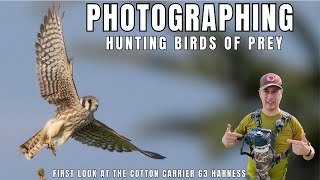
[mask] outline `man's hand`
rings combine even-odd
[[[287,143],[288,142],[292,144],[292,150],[294,154],[299,155],[303,155],[304,159],[309,160],[313,158],[314,152],[314,151],[311,145],[309,145],[308,141],[305,136],[305,133],[304,133],[301,135],[302,139],[301,141],[289,139],[287,139]],[[311,149],[312,152],[310,156],[310,157],[305,155],[308,155]]]
[[[222,138],[222,143],[223,143],[225,147],[229,148],[234,146],[239,142],[238,137],[241,138],[242,136],[241,134],[233,132],[231,132],[231,126],[232,125],[228,124],[226,131],[223,137]]]

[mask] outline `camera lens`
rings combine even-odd
[[[260,131],[257,131],[255,135],[258,136],[262,136],[264,134]]]

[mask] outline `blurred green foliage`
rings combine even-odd
[[[40,180],[46,180],[45,176],[45,172],[43,168],[39,168],[37,172],[38,175]]]

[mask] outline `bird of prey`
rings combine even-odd
[[[40,27],[40,31],[37,36],[39,40],[35,43],[36,55],[36,60],[37,76],[41,95],[47,102],[56,106],[56,115],[50,119],[40,131],[20,146],[20,150],[28,160],[32,159],[42,148],[46,147],[51,150],[54,155],[56,155],[55,145],[59,146],[63,144],[71,137],[77,141],[87,145],[96,147],[111,151],[124,152],[138,151],[147,156],[156,159],[164,159],[165,157],[159,154],[143,150],[132,144],[129,139],[121,135],[101,122],[94,118],[94,113],[97,109],[99,104],[97,99],[93,96],[85,96],[79,99],[73,79],[72,61],[67,55],[63,36],[63,32],[60,13],[53,8],[48,10],[48,14],[44,17],[44,21]]]

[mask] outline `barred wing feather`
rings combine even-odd
[[[120,152],[127,152],[138,151],[147,156],[156,159],[164,159],[165,157],[159,154],[153,152],[147,151],[145,151],[137,147],[131,143],[129,139],[119,134],[115,131],[104,124],[97,120],[94,120],[94,121],[87,125],[75,131],[72,137],[76,140],[80,142],[89,146],[93,146],[104,149],[104,150],[108,150],[111,152],[115,151]]]

